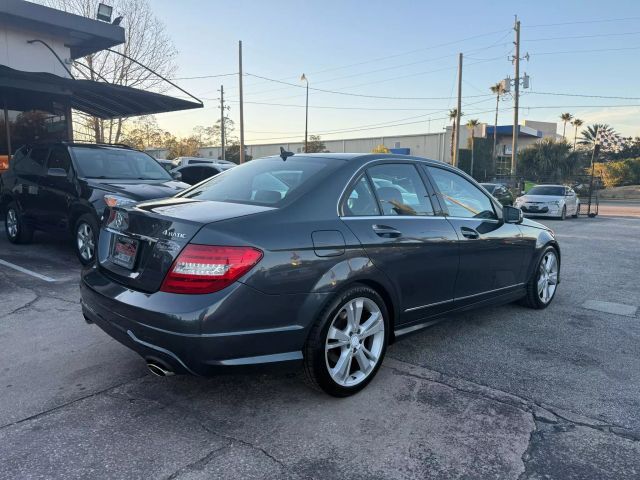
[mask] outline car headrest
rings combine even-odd
[[[282,199],[281,193],[277,191],[273,190],[257,190],[254,196],[254,200],[258,202],[269,203],[276,203]]]
[[[384,215],[385,214],[392,214],[396,211],[392,210],[394,206],[393,203],[402,204],[404,203],[401,191],[394,187],[381,187],[377,189],[378,198],[381,200]]]

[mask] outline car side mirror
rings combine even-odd
[[[171,175],[173,179],[177,181],[181,181],[182,180],[182,176],[181,172],[171,172]]]
[[[67,177],[67,173],[64,169],[60,168],[49,168],[47,172],[47,175],[53,177]]]
[[[523,215],[522,210],[516,207],[510,206],[503,206],[503,219],[505,223],[518,224],[523,221]]]

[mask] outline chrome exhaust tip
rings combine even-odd
[[[155,362],[147,362],[147,367],[150,372],[154,375],[160,377],[165,377],[174,375],[173,371],[167,369]]]

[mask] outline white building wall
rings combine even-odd
[[[0,64],[5,65],[13,69],[32,72],[45,72],[64,77],[70,77],[65,69],[50,51],[43,45],[39,43],[29,44],[28,40],[39,39],[50,45],[51,47],[63,61],[70,58],[70,50],[64,44],[61,38],[33,32],[22,29],[18,30],[7,24],[0,24]]]

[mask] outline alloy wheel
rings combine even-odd
[[[328,329],[325,346],[325,360],[328,371],[332,379],[338,384],[344,387],[351,387],[357,385],[369,377],[379,362],[383,351],[385,338],[385,325],[381,310],[373,300],[365,297],[359,297],[348,301],[342,306],[334,317]]]
[[[6,224],[7,234],[12,238],[17,237],[18,233],[18,220],[16,211],[13,209],[9,209],[7,213],[6,220]]]
[[[558,279],[558,264],[557,257],[554,251],[548,251],[544,256],[540,264],[538,275],[537,286],[538,297],[542,303],[546,304],[550,302],[554,295],[557,287]]]
[[[83,222],[78,225],[76,234],[76,238],[78,251],[82,259],[89,261],[93,258],[95,250],[95,242],[93,230],[91,226],[87,223]]]

